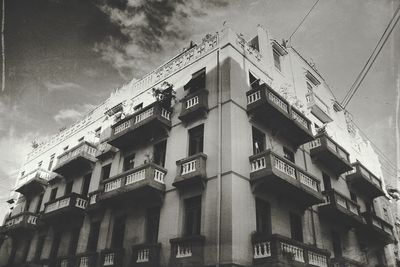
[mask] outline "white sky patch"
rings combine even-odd
[[[80,108],[72,108],[62,109],[54,116],[54,120],[59,123],[63,123],[64,121],[68,121],[68,122],[77,120],[81,118],[84,115],[96,107],[95,105],[89,104],[83,104],[85,105],[78,107]]]
[[[45,81],[44,84],[48,90],[50,92],[61,91],[75,89],[82,89],[82,87],[78,84],[72,82],[68,82],[54,83],[49,81]]]

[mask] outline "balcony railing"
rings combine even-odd
[[[269,236],[262,234],[256,233],[252,235],[253,251],[253,261],[254,265],[261,264],[267,264],[270,262],[274,262],[278,261],[287,263],[292,261],[300,265],[298,266],[308,266],[329,267],[329,257],[330,253],[328,251],[316,248],[294,240],[292,239],[275,234]]]
[[[95,156],[97,159],[102,160],[109,157],[113,155],[117,152],[117,149],[106,142],[102,142],[98,147],[98,149]]]
[[[204,89],[202,89],[190,94],[189,94],[181,101],[182,103],[182,107],[179,119],[184,122],[187,122],[199,117],[204,117],[206,114],[208,110],[208,91]]]
[[[364,219],[366,226],[364,229],[367,236],[371,237],[372,242],[373,241],[379,241],[385,244],[394,243],[395,239],[393,230],[393,226],[388,222],[374,214],[370,212],[364,212],[361,214]]]
[[[122,266],[124,252],[123,249],[106,249],[101,252],[101,259],[100,266],[105,267],[111,267]]]
[[[337,225],[342,225],[347,227],[358,226],[363,222],[360,212],[360,208],[357,203],[336,191],[332,189],[333,190],[329,190],[322,192],[325,196],[327,204],[319,206],[319,211],[321,215],[325,216],[331,220],[341,222]]]
[[[338,175],[351,170],[352,169],[351,165],[349,161],[349,153],[343,148],[330,138],[327,134],[323,133],[317,135],[315,140],[309,143],[310,153],[314,160],[319,162],[328,168],[333,172]]]
[[[54,175],[55,174],[51,172],[40,168],[37,169],[29,173],[20,179],[18,182],[17,188],[14,190],[28,197],[39,193],[44,191],[45,187],[46,187],[48,182]]]
[[[102,200],[112,198],[117,196],[121,196],[126,193],[133,193],[138,191],[141,189],[152,189],[159,192],[165,192],[165,183],[164,179],[167,172],[167,170],[153,163],[147,163],[135,168],[127,171],[123,173],[103,181],[102,194],[101,192],[100,199]]]
[[[37,224],[38,216],[39,218],[38,214],[33,213],[29,212],[23,212],[21,213],[10,217],[5,220],[4,227],[3,231],[5,231],[9,232],[15,230],[26,230],[33,229]]]
[[[94,252],[89,252],[85,253],[82,253],[77,255],[76,258],[77,259],[76,266],[79,267],[96,267],[97,257],[98,257],[98,253]]]
[[[307,106],[311,109],[311,113],[321,120],[322,122],[327,123],[332,121],[332,119],[330,116],[329,108],[327,104],[323,101],[314,93],[308,93],[306,96]]]
[[[133,253],[132,262],[131,266],[149,266],[154,267],[159,266],[160,262],[159,261],[161,244],[157,243],[155,244],[142,244],[133,246],[132,249]]]
[[[101,195],[102,190],[95,190],[97,191],[93,191],[88,194],[88,203],[86,207],[87,212],[88,211],[92,211],[97,209],[101,207],[99,199],[100,193]]]
[[[92,167],[94,162],[96,161],[95,155],[97,151],[96,146],[86,141],[82,141],[76,146],[65,152],[59,156],[58,155],[58,160],[57,164],[54,168],[54,172],[58,173],[64,176],[69,174],[77,170],[85,170]]]
[[[385,194],[382,188],[382,184],[381,180],[374,175],[366,168],[359,162],[357,162],[352,164],[354,169],[347,174],[346,178],[351,187],[357,190],[361,194],[365,195],[371,199],[376,197],[385,195]]]
[[[277,192],[280,191],[284,192],[286,195],[290,195],[300,200],[307,206],[323,202],[323,197],[320,190],[320,181],[307,172],[288,160],[278,155],[270,150],[268,150],[250,157],[251,170],[250,171],[250,179],[255,187],[265,185],[265,187]]]
[[[279,93],[275,92],[272,88],[265,84],[261,84],[263,85],[257,86],[246,93],[247,99],[247,111],[249,115],[271,127],[273,130],[277,130],[285,136],[292,143],[297,146],[313,140],[313,137],[311,129],[311,122],[299,111],[288,103]]]
[[[106,142],[117,148],[122,149],[136,145],[158,137],[155,135],[165,134],[165,130],[169,130],[171,127],[171,112],[163,107],[160,102],[154,102],[146,107],[116,123],[112,127],[112,133],[111,138]]]
[[[74,267],[75,265],[75,260],[76,260],[74,256],[66,256],[62,257],[59,257],[56,262],[56,266],[59,267]]]
[[[171,246],[171,255],[170,259],[171,263],[170,266],[183,266],[187,265],[202,266],[204,259],[204,244],[205,240],[204,236],[187,236],[189,237],[176,238],[170,240]]]
[[[60,216],[60,218],[69,217],[77,215],[83,216],[83,212],[88,204],[88,200],[85,196],[75,193],[71,193],[71,194],[64,196],[49,202],[45,203],[44,213],[42,217],[45,220],[52,218],[55,219]]]
[[[176,162],[177,166],[177,176],[174,181],[173,185],[179,188],[189,185],[195,184],[204,187],[205,181],[207,177],[206,170],[206,164],[207,156],[203,153],[199,153],[178,161]]]

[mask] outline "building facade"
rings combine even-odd
[[[22,168],[12,196],[13,208],[3,223],[0,266],[55,266],[59,267],[138,266],[396,266],[394,245],[397,235],[378,159],[369,143],[360,137],[350,118],[342,108],[317,70],[294,49],[274,40],[266,30],[259,26],[255,37],[249,41],[227,28],[213,35],[206,35],[200,44],[187,49],[140,80],[126,84],[84,118],[33,150]],[[157,99],[153,95],[152,88],[165,89]]]

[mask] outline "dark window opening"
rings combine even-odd
[[[323,172],[322,174],[323,178],[324,189],[325,191],[333,189],[332,188],[331,184],[331,180],[330,176]]]
[[[189,156],[199,153],[203,152],[204,132],[204,126],[203,124],[189,130]]]
[[[342,248],[340,234],[338,232],[334,231],[332,231],[332,238],[334,257],[338,257],[342,256]]]
[[[295,157],[293,152],[287,148],[285,147],[283,147],[284,158],[294,163],[295,163]]]
[[[259,153],[265,150],[265,134],[254,127],[252,127],[252,131],[253,147],[253,153],[254,155]]]
[[[54,263],[56,259],[58,252],[61,239],[61,233],[59,232],[55,232],[54,235],[49,258],[51,263],[55,264]]]
[[[96,251],[99,237],[101,222],[99,221],[97,222],[92,222],[90,228],[89,236],[87,246],[87,251],[90,252],[94,252]]]
[[[69,146],[67,146],[63,148],[64,151],[68,150]]]
[[[103,128],[99,127],[95,130],[95,136],[96,138],[100,138],[101,134],[101,129]]]
[[[73,181],[71,181],[66,184],[65,191],[64,195],[68,195],[72,193],[73,183]]]
[[[57,194],[58,188],[53,188],[51,191],[49,201],[51,201],[55,200]]]
[[[185,231],[184,232],[186,236],[189,236],[200,235],[201,219],[201,196],[197,196],[192,198],[186,199],[184,204],[185,206],[185,222],[184,226]]]
[[[80,193],[84,196],[87,196],[89,190],[91,179],[92,174],[90,173],[86,175],[85,175],[83,179],[82,192]]]
[[[354,192],[350,192],[350,194],[351,200],[352,200],[357,203],[358,199],[357,201],[357,196]]]
[[[29,211],[30,206],[31,202],[31,199],[30,198],[26,198],[25,200],[25,204],[24,211]]]
[[[39,261],[41,256],[44,245],[45,240],[45,236],[43,235],[41,236],[39,236],[38,239],[35,252],[34,257],[34,261]]]
[[[160,216],[160,209],[159,207],[155,207],[147,210],[146,219],[146,242],[152,244],[153,244],[157,243],[158,239],[159,224]]]
[[[189,93],[192,93],[198,90],[205,89],[206,83],[206,69],[204,68],[193,74],[192,75],[192,79],[184,86],[184,90],[189,90]]]
[[[41,206],[43,201],[44,193],[42,193],[39,197],[39,199],[37,203],[36,210],[35,208],[35,213],[39,213],[40,211]]]
[[[133,155],[130,155],[126,157],[125,156],[124,163],[124,171],[127,171],[134,168],[135,166],[135,154],[131,154]]]
[[[290,213],[290,222],[291,234],[291,238],[297,241],[302,242],[303,242],[303,235],[302,224],[302,220],[301,216],[298,215],[293,213]]]
[[[271,211],[269,203],[260,199],[256,198],[256,228],[257,232],[262,233],[271,234],[272,230],[271,223]]]
[[[55,156],[55,154],[52,154],[50,158],[50,161],[48,166],[48,170],[51,171],[53,164]]]
[[[254,75],[252,74],[254,73],[249,72],[249,79],[250,87],[253,89],[257,88],[259,86],[259,82],[261,80]]]
[[[143,107],[143,103],[141,103],[137,105],[134,107],[134,112],[136,112],[142,109]]]
[[[111,247],[115,249],[118,248],[122,248],[124,239],[125,227],[126,216],[124,215],[123,215],[115,218],[113,228],[112,238],[111,243]]]
[[[78,139],[78,143],[82,142],[83,140],[84,142],[84,137],[82,137]]]
[[[281,56],[278,51],[277,52],[274,48],[273,50],[273,54],[274,62],[275,67],[280,71],[281,71]]]
[[[72,231],[69,244],[68,251],[68,255],[75,255],[77,248],[79,237],[80,232],[80,228],[74,228]]]
[[[111,165],[112,164],[108,164],[108,165],[103,166],[101,172],[101,179],[104,180],[110,177]]]
[[[167,141],[165,139],[164,141],[157,143],[154,147],[154,156],[153,154],[154,163],[163,167],[165,166],[166,148]]]

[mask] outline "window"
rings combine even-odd
[[[342,255],[342,251],[341,238],[339,233],[335,231],[332,231],[332,240],[334,256],[337,257],[343,256]]]
[[[194,91],[200,90],[205,88],[206,76],[206,68],[204,68],[191,75],[193,76],[192,77],[192,79],[184,86],[184,90],[189,90],[189,93],[196,92]]]
[[[302,220],[301,216],[298,215],[293,213],[290,213],[290,220],[291,238],[293,239],[300,242],[303,242]]]
[[[30,198],[26,198],[25,201],[25,205],[24,209],[25,211],[29,211],[29,208],[31,203],[31,199]]]
[[[92,222],[90,228],[89,236],[87,246],[87,251],[90,252],[95,252],[97,248],[98,239],[100,231],[101,222],[99,221],[95,222]]]
[[[63,148],[64,151],[68,150],[69,146],[68,145]]]
[[[159,224],[160,214],[160,209],[159,207],[155,207],[147,210],[146,219],[146,242],[152,244],[153,244],[157,243],[158,239]]]
[[[271,226],[271,212],[269,203],[257,198],[256,199],[256,228],[257,232],[262,233],[271,234],[272,231]]]
[[[80,142],[84,141],[84,137],[82,137],[78,139],[78,142]]]
[[[51,190],[50,197],[49,201],[53,201],[56,197],[58,188],[54,188]]]
[[[165,166],[166,148],[167,141],[165,140],[163,141],[158,143],[154,146],[154,150],[153,154],[154,163],[163,167]]]
[[[259,84],[260,79],[258,78],[254,75],[253,74],[252,72],[249,72],[249,82],[250,86],[252,89],[257,88],[257,87]]]
[[[68,255],[75,255],[77,248],[80,232],[80,228],[74,228],[72,231],[70,238],[68,250]]]
[[[284,158],[294,163],[295,161],[294,153],[292,151],[285,147],[283,147]]]
[[[55,154],[52,154],[50,157],[49,165],[48,166],[48,170],[51,171],[53,164],[55,156]]]
[[[332,188],[331,184],[331,180],[330,176],[323,172],[322,174],[323,178],[324,189],[325,191],[333,189]]]
[[[39,161],[41,162],[38,162],[38,168],[41,168],[43,161]]]
[[[45,240],[45,236],[43,235],[42,235],[38,237],[38,239],[35,252],[34,257],[34,261],[39,261],[41,256],[44,245]]]
[[[308,81],[306,82],[307,86],[307,89],[308,93],[312,93],[313,92],[313,88],[312,84]]]
[[[49,260],[50,262],[54,262],[56,259],[58,252],[61,239],[61,233],[57,231],[54,234],[53,240],[50,253]]]
[[[69,181],[71,182],[66,183],[65,191],[64,195],[67,195],[71,194],[73,186],[73,181]]]
[[[35,208],[35,213],[39,213],[40,211],[40,210],[43,200],[44,193],[42,193],[39,197],[39,199],[37,203],[36,210]]]
[[[125,224],[126,216],[124,215],[120,216],[115,217],[114,221],[112,237],[111,243],[111,247],[115,249],[116,248],[122,248],[123,246],[123,242],[125,230]]]
[[[186,199],[184,204],[185,206],[185,235],[188,236],[199,235],[200,233],[201,219],[201,196],[197,196],[192,198]]]
[[[24,177],[25,173],[25,171],[22,171],[21,174],[21,178]]]
[[[252,127],[253,151],[253,153],[254,155],[259,153],[265,150],[265,134],[254,127]]]
[[[281,58],[280,58],[281,56],[279,52],[275,49],[273,49],[273,53],[274,63],[275,67],[280,71],[281,71]]]
[[[203,124],[189,130],[189,156],[199,153],[203,152],[204,126]]]
[[[352,200],[357,203],[357,196],[354,192],[350,191],[350,195],[351,199]]]
[[[125,156],[124,163],[124,171],[127,171],[134,168],[135,164],[135,154],[131,154],[133,155],[130,155],[126,157]]]
[[[87,196],[89,190],[91,178],[92,174],[90,173],[86,175],[85,175],[83,179],[82,192],[80,193],[84,196]]]
[[[96,138],[100,138],[101,133],[101,129],[103,128],[99,127],[95,130],[95,136]]]
[[[134,112],[136,112],[142,109],[143,107],[143,103],[141,103],[137,105],[134,107]]]
[[[111,166],[111,162],[110,164],[103,166],[101,172],[101,179],[104,180],[110,177]]]

